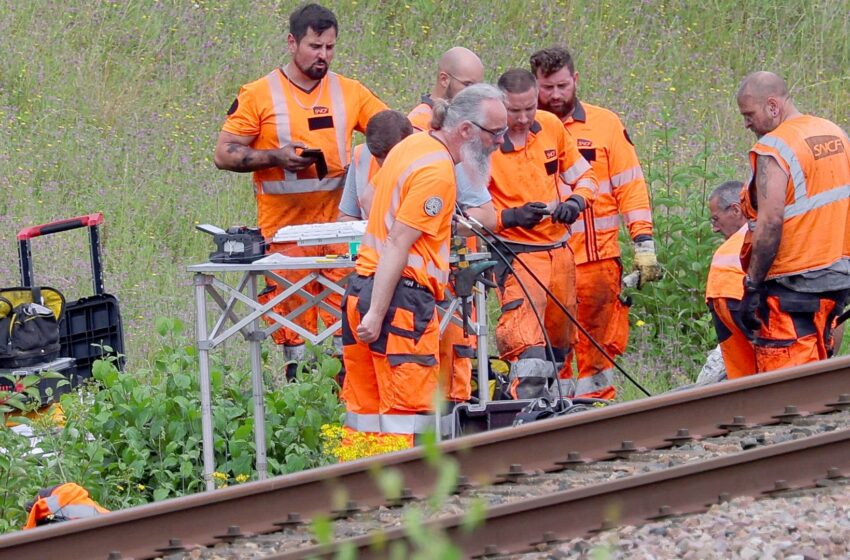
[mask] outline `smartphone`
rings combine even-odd
[[[301,151],[300,156],[306,158],[313,159],[315,165],[318,178],[321,179],[327,175],[327,165],[322,150],[315,148],[306,148]]]

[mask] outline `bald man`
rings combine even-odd
[[[431,129],[430,125],[433,113],[433,99],[442,99],[449,101],[458,93],[468,86],[482,82],[484,69],[480,59],[475,53],[463,47],[453,47],[443,54],[438,63],[438,72],[436,81],[430,93],[422,96],[421,101],[407,116],[417,131],[426,131]]]
[[[834,318],[842,309],[850,291],[850,158],[847,136],[841,128],[828,120],[800,113],[793,102],[784,80],[772,72],[757,72],[747,76],[738,88],[737,101],[746,128],[754,132],[758,139],[749,153],[752,177],[742,194],[742,208],[749,219],[755,221],[741,254],[745,272],[742,322],[754,344],[757,371],[762,372],[824,359],[832,355]]]

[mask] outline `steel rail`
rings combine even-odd
[[[579,453],[584,460],[600,460],[613,457],[620,443],[627,440],[647,449],[669,447],[668,439],[684,427],[694,436],[720,435],[742,419],[748,424],[764,424],[780,422],[788,407],[795,406],[800,413],[821,413],[850,405],[850,357],[843,357],[704,387],[664,394],[658,396],[512,428],[477,434],[441,443],[440,451],[458,462],[460,473],[474,483],[490,483],[516,463],[527,469],[550,470],[570,452]],[[424,450],[417,448],[388,455],[340,464],[118,511],[96,518],[68,522],[0,536],[0,559],[46,558],[61,554],[64,560],[106,558],[111,550],[120,551],[123,556],[139,559],[157,556],[156,549],[167,546],[170,538],[179,538],[185,543],[210,544],[231,525],[239,525],[243,531],[257,533],[276,531],[275,523],[285,521],[289,512],[298,512],[305,517],[330,513],[347,500],[353,500],[364,506],[377,506],[386,502],[372,475],[376,467],[393,468],[403,476],[404,485],[420,496],[430,493],[436,474],[424,459]]]
[[[569,490],[491,508],[482,524],[474,530],[466,529],[465,515],[456,515],[425,523],[422,528],[440,531],[463,552],[464,557],[484,557],[533,549],[537,545],[580,536],[612,526],[641,524],[659,517],[700,512],[730,496],[756,496],[774,493],[778,487],[783,491],[810,488],[829,475],[836,477],[834,468],[850,468],[850,428],[792,441],[591,486]],[[307,547],[290,552],[268,556],[266,560],[298,560],[317,557],[331,557],[344,548],[355,550],[357,559],[388,558],[388,550],[412,549],[405,527],[397,527],[377,535],[368,535],[337,541],[329,545]]]

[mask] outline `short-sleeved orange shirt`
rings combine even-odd
[[[428,288],[437,297],[443,295],[449,272],[449,248],[451,232],[451,220],[456,201],[455,163],[445,145],[428,132],[412,134],[394,147],[372,181],[375,191],[370,215],[357,260],[356,269],[359,274],[369,276],[375,272],[389,232],[396,220],[423,233],[410,248],[407,262],[401,276]]]
[[[335,219],[346,168],[350,163],[352,134],[355,130],[365,132],[368,119],[388,107],[363,85],[358,82],[330,72],[309,92],[300,89],[278,68],[258,80],[243,86],[226,119],[222,129],[232,134],[256,137],[250,147],[257,149],[276,149],[292,142],[302,142],[308,147],[322,149],[328,170],[324,178],[318,179],[315,165],[294,174],[279,167],[258,170],[253,173],[253,182],[258,204],[258,220],[264,236],[271,237],[281,226],[308,223],[327,222]]]

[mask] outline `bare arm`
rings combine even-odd
[[[214,155],[214,163],[218,169],[240,172],[249,172],[274,167],[282,167],[290,171],[297,171],[303,169],[313,163],[312,159],[300,157],[296,153],[296,148],[305,148],[306,146],[299,142],[288,144],[279,149],[261,150],[255,149],[250,146],[257,136],[243,136],[221,131],[216,144]]]
[[[752,255],[748,270],[749,277],[757,284],[763,282],[776,256],[781,241],[787,183],[788,177],[784,171],[772,157],[759,155],[756,162],[756,186],[758,201],[758,216],[752,239]]]
[[[375,275],[370,308],[357,327],[357,336],[363,343],[370,343],[376,340],[380,333],[382,324],[403,269],[407,262],[409,249],[423,233],[396,220],[389,232],[384,249],[381,253]]]

